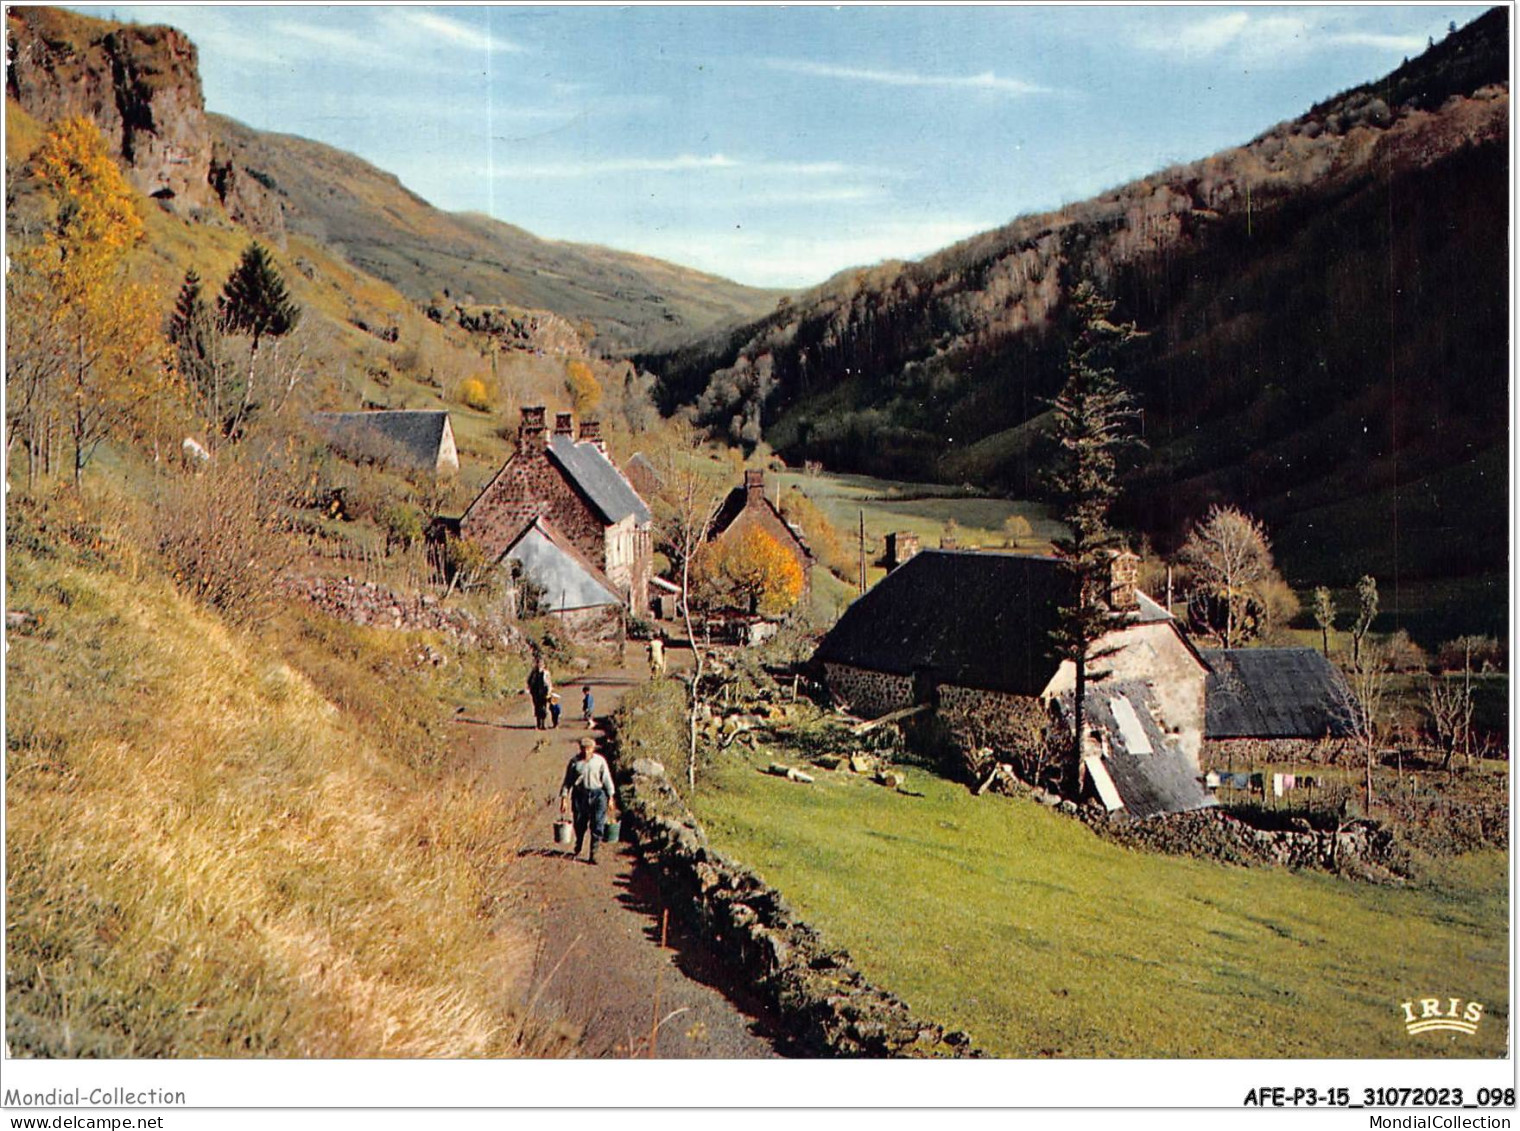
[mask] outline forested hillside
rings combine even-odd
[[[998,484],[1021,496],[1038,491],[1043,402],[1060,384],[1065,299],[1075,279],[1093,278],[1149,336],[1132,353],[1125,375],[1143,406],[1146,452],[1129,480],[1126,520],[1167,547],[1213,500],[1241,504],[1268,521],[1290,576],[1343,583],[1370,569],[1417,578],[1502,570],[1506,551],[1508,272],[1508,12],[1496,8],[1383,79],[1334,97],[1240,147],[1161,172],[1058,212],[1025,217],[918,262],[848,272],[745,329],[640,361],[659,374],[662,408],[694,404],[702,420],[742,441],[767,440],[789,459],[897,477]]]

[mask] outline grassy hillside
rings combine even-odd
[[[936,1021],[964,1028],[993,1055],[1015,1057],[1498,1057],[1506,1054],[1508,963],[1507,859],[1487,851],[1442,862],[1416,887],[1384,888],[1317,875],[1245,869],[1122,849],[1030,801],[972,796],[962,787],[909,768],[906,796],[852,775],[820,774],[817,784],[802,787],[758,771],[781,751],[722,757],[709,769],[695,806],[715,846],[754,867],[830,939],[848,949],[866,975]],[[1405,1035],[1398,1003],[1430,986],[1445,986],[1491,1005],[1478,1036]]]
[[[688,337],[720,324],[755,318],[775,307],[780,292],[761,290],[643,256],[594,246],[544,240],[516,227],[482,215],[444,213],[404,187],[397,178],[341,150],[294,136],[257,131],[225,117],[210,115],[213,127],[238,164],[273,192],[279,202],[287,228],[333,248],[359,268],[390,283],[414,301],[423,302],[445,293],[455,301],[545,309],[577,322],[590,322],[603,346],[618,349]]]
[[[263,639],[234,631],[175,592],[124,530],[63,499],[47,507],[10,503],[6,607],[26,617],[7,634],[7,1043],[16,1055],[144,1057],[347,1056],[500,1056],[549,1051],[554,1044],[521,1014],[521,982],[534,942],[518,924],[511,867],[519,832],[511,807],[452,780],[428,735],[443,728],[440,692],[404,661],[418,640],[353,629],[345,642],[323,638],[321,624],[297,617]]]
[[[1485,470],[1508,462],[1509,273],[1503,232],[1508,230],[1508,11],[1495,9],[1387,78],[1329,100],[1236,149],[1167,170],[1057,212],[1023,218],[922,260],[847,272],[758,323],[641,360],[661,376],[662,407],[690,404],[715,427],[759,420],[768,443],[788,459],[893,478],[996,485],[1015,497],[1034,497],[1044,457],[1038,420],[1063,377],[1065,295],[1077,279],[1093,278],[1149,336],[1130,354],[1124,375],[1144,408],[1145,455],[1131,478],[1122,519],[1168,550],[1213,501],[1239,504],[1267,521],[1286,572],[1295,580],[1347,584],[1368,569],[1426,579],[1487,572],[1506,557],[1506,480]],[[1333,509],[1359,512],[1358,539],[1315,520]]]

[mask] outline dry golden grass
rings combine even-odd
[[[8,659],[8,1041],[18,1053],[42,1056],[529,1056],[554,1051],[522,1016],[520,989],[533,944],[513,916],[518,816],[502,797],[485,797],[437,769],[420,769],[326,699],[267,645],[234,633],[158,579],[136,581],[79,556],[11,546],[7,605],[37,618],[13,637]]]

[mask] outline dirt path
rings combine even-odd
[[[699,939],[685,935],[673,910],[666,920],[654,874],[627,844],[604,845],[595,866],[552,844],[552,830],[561,778],[578,739],[588,733],[579,721],[580,686],[591,683],[598,716],[612,712],[626,688],[645,678],[640,671],[614,671],[593,675],[562,689],[566,710],[558,730],[536,731],[526,695],[505,702],[499,715],[461,721],[461,747],[476,769],[482,789],[526,792],[533,812],[531,834],[542,838],[522,851],[530,902],[541,944],[531,982],[539,1008],[570,1021],[581,1030],[587,1056],[650,1056],[650,1032],[654,1029],[656,1057],[752,1058],[778,1056],[774,1021],[754,998],[732,983],[723,965]],[[660,947],[663,922],[667,946]]]

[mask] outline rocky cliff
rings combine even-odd
[[[122,26],[54,9],[13,7],[7,9],[7,46],[12,65],[7,70],[7,95],[34,117],[46,123],[80,115],[95,121],[135,187],[178,212],[209,209],[217,199],[208,178],[213,146],[205,115],[195,45],[173,28]]]

